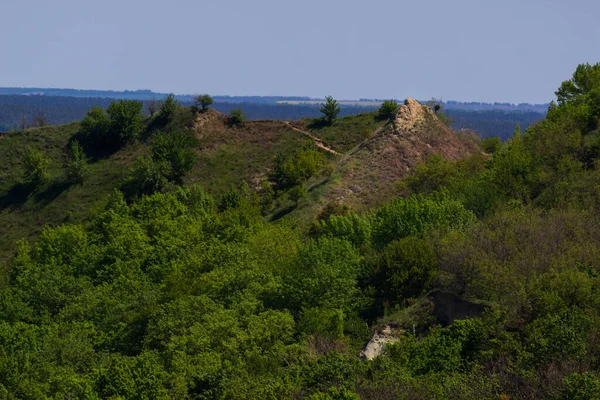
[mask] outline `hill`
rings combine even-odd
[[[307,223],[319,213],[325,205],[334,202],[350,205],[358,210],[379,204],[397,194],[395,183],[417,163],[432,154],[440,154],[451,159],[467,155],[474,147],[460,138],[438,120],[429,108],[409,99],[394,122],[379,120],[374,112],[341,118],[333,127],[320,125],[319,120],[307,119],[291,123],[265,120],[247,121],[241,126],[230,126],[227,116],[214,110],[198,114],[183,108],[171,127],[196,138],[195,150],[198,160],[192,171],[185,179],[186,184],[198,183],[217,199],[230,188],[246,182],[253,188],[259,188],[261,183],[268,180],[275,156],[279,153],[289,155],[301,147],[312,143],[323,144],[333,152],[320,149],[333,169],[329,176],[315,177],[306,184],[310,193],[296,208],[290,209],[288,203],[283,201],[273,210],[271,215],[280,214],[283,210],[292,211]],[[78,122],[69,125],[31,129],[21,132],[8,133],[0,138],[0,224],[3,228],[0,243],[0,254],[7,258],[17,240],[23,238],[31,240],[37,236],[45,225],[53,226],[61,223],[82,221],[89,217],[90,210],[100,207],[107,194],[123,185],[136,158],[149,153],[150,140],[129,144],[111,155],[92,160],[84,185],[70,185],[66,183],[62,166],[69,142],[80,129]],[[29,146],[42,151],[50,160],[48,184],[32,196],[20,183],[22,173],[21,156]]]
[[[15,231],[1,236],[29,236],[0,267],[0,397],[11,399],[89,398],[182,399],[533,399],[600,399],[599,357],[600,353],[600,64],[583,64],[560,87],[545,119],[505,141],[487,140],[480,144],[449,130],[431,110],[409,99],[394,113],[395,103],[382,108],[383,120],[375,112],[336,120],[250,121],[212,111],[178,109],[172,97],[153,118],[142,118],[138,102],[115,102],[107,111],[95,109],[79,124],[21,132],[1,137],[2,230],[9,222]],[[81,145],[90,158],[89,172],[82,168]],[[61,166],[63,155],[74,174],[67,180]]]

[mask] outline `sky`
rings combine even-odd
[[[0,87],[44,87],[113,90],[149,89],[159,92],[183,94],[206,93],[214,95],[273,95],[323,97],[330,94],[338,99],[414,97],[423,101],[433,97],[444,100],[546,103],[551,100],[561,82],[570,78],[578,63],[600,63],[600,1],[594,0],[410,0],[159,0],[17,0],[0,0]]]

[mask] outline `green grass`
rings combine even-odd
[[[113,189],[120,186],[133,160],[142,152],[146,151],[144,144],[140,143],[127,146],[108,158],[89,164],[89,170],[82,185],[70,185],[66,182],[63,167],[63,152],[71,136],[77,132],[78,124],[67,125],[28,130],[9,134],[0,140],[0,261],[9,257],[15,247],[15,242],[20,239],[32,240],[40,233],[44,226],[52,226],[72,221],[84,221],[96,203],[101,203]],[[21,155],[28,146],[42,151],[51,160],[48,168],[49,181],[35,193],[28,191],[22,184],[23,169],[21,163]]]
[[[71,137],[78,132],[79,124],[73,123],[67,125],[26,130],[7,134],[0,138],[0,262],[9,258],[15,250],[17,241],[21,239],[32,241],[39,235],[44,226],[53,226],[68,222],[79,222],[89,220],[96,210],[100,210],[109,194],[123,184],[135,159],[139,156],[149,152],[148,134],[142,141],[125,146],[109,157],[91,163],[83,185],[70,185],[66,183],[63,167],[63,154]],[[204,187],[217,201],[222,193],[233,185],[237,186],[243,181],[249,181],[252,189],[253,183],[266,178],[276,152],[289,154],[311,140],[278,121],[248,122],[243,127],[230,127],[220,121],[216,121],[213,125],[207,127],[198,138],[198,161],[193,171],[185,178],[185,183],[197,183]],[[34,193],[30,193],[22,184],[24,170],[21,163],[21,156],[28,146],[40,150],[50,159],[48,183]],[[184,109],[177,121],[176,129],[193,133],[189,126],[193,114]]]
[[[321,139],[327,144],[340,153],[346,153],[364,140],[369,138],[378,129],[385,125],[386,121],[378,120],[376,112],[371,112],[352,116],[348,116],[337,120],[332,126],[323,126],[318,119],[309,119],[301,121],[305,130],[310,130],[312,134]]]

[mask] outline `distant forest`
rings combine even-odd
[[[15,94],[13,95],[0,95],[0,132],[20,129],[26,126],[38,126],[42,124],[58,125],[81,120],[92,106],[108,107],[114,98],[71,97],[57,96],[28,96]],[[482,137],[499,136],[504,140],[511,137],[517,125],[524,129],[543,118],[545,114],[535,111],[526,111],[510,109],[456,109],[456,102],[447,104],[446,113],[451,119],[453,128],[472,130]],[[239,98],[228,98],[229,101],[222,101],[220,97],[215,97],[215,104],[211,107],[227,115],[234,108],[241,108],[249,120],[295,120],[303,118],[313,118],[321,116],[318,105],[300,104],[279,104],[271,102],[259,101],[259,96],[240,103]],[[350,115],[374,111],[376,106],[341,106],[341,116]],[[182,101],[182,105],[189,105],[189,102]]]

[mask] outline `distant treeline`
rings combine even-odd
[[[115,99],[105,98],[47,96],[0,95],[0,132],[20,129],[24,126],[31,126],[41,122],[53,125],[63,124],[81,120],[93,106],[107,107]],[[530,111],[494,110],[472,111],[447,108],[446,112],[454,121],[452,126],[456,129],[469,129],[483,136],[500,136],[503,140],[511,136],[518,124],[523,130],[544,117],[542,113]],[[252,101],[241,102],[235,101],[222,101],[215,97],[215,104],[211,107],[225,114],[229,114],[233,108],[241,108],[248,120],[294,120],[304,118],[313,118],[321,116],[318,105],[310,104],[281,104]],[[345,116],[374,111],[376,106],[342,106],[340,115]],[[184,106],[192,103],[183,101]]]
[[[445,113],[453,120],[452,125],[455,130],[467,129],[475,132],[482,137],[494,136],[498,136],[503,140],[511,138],[518,124],[523,131],[531,125],[543,119],[545,114],[531,111],[527,112],[517,111],[493,110],[475,111],[448,109]]]

